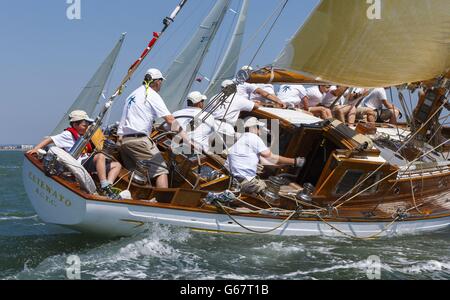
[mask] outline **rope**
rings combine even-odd
[[[415,133],[411,135],[409,139],[407,139],[404,143],[391,158],[387,160],[382,164],[375,170],[370,174],[369,173],[368,177],[355,186],[349,191],[338,199],[331,205],[334,206],[339,202],[352,193],[353,193],[356,188],[358,188],[364,184],[370,177],[374,175],[386,165],[390,159],[394,158],[395,155],[400,155],[400,152],[408,143],[412,141],[415,136],[431,121],[438,112],[445,104],[443,104],[440,109],[439,109],[423,124],[421,126]],[[377,184],[385,180],[389,177],[398,172],[398,170],[387,177],[383,179],[379,182]],[[347,200],[342,203],[345,203],[349,201],[350,200]],[[367,191],[369,189],[365,189],[363,192]],[[354,199],[354,197],[353,197],[349,199]],[[376,186],[374,185],[369,188]],[[436,149],[440,147],[440,146],[436,148]],[[361,193],[357,194],[360,195]],[[341,205],[337,206],[340,207]],[[418,160],[413,161],[414,162]]]
[[[323,219],[321,215],[317,214],[317,216],[321,221],[327,225],[332,229],[347,237],[351,238],[351,239],[364,241],[373,240],[380,238],[380,236],[396,223],[400,218],[399,216],[398,216],[380,232],[370,236],[366,237],[358,237],[354,235],[349,234],[339,229]]]
[[[215,201],[218,205],[228,216],[231,220],[244,229],[250,232],[258,234],[267,234],[273,232],[277,230],[289,222],[298,212],[299,211],[294,211],[288,218],[284,220],[281,224],[274,228],[269,230],[261,231],[254,230],[247,227],[236,220],[225,208],[220,202],[216,201]]]
[[[337,209],[339,208],[348,202],[352,200],[369,190],[385,180],[399,172],[401,170],[396,170],[390,174],[372,185],[353,196],[335,207]],[[424,157],[434,151],[438,148],[450,141],[450,139],[448,139],[448,140],[435,148],[426,153],[420,157],[411,162],[408,167],[406,171],[416,162],[423,157]],[[397,179],[396,183],[400,180],[398,179]]]

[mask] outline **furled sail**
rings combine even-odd
[[[84,110],[91,116],[92,116],[99,102],[100,96],[101,96],[107,81],[110,75],[122,46],[125,38],[125,34],[123,34],[111,52],[96,72],[89,82],[83,89],[81,93],[66,113],[52,133],[54,135],[59,133],[68,127],[68,115],[75,110]]]
[[[203,21],[198,30],[188,44],[175,60],[169,69],[165,74],[167,80],[160,93],[167,105],[170,111],[182,107],[199,71],[200,67],[219,28],[229,7],[231,0],[218,0],[209,14]]]
[[[443,74],[450,69],[450,0],[378,0],[370,2],[361,0],[348,0],[342,1],[322,0],[308,20],[292,39],[274,64],[277,67],[295,71],[307,77],[349,86],[372,87],[385,87],[431,79]]]
[[[236,72],[243,40],[245,29],[249,5],[249,0],[243,0],[238,20],[231,40],[220,66],[214,76],[212,80],[205,93],[208,98],[210,98],[219,93],[221,88],[221,83],[225,80],[234,78]]]

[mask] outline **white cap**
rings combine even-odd
[[[244,66],[240,69],[244,71],[251,71],[249,72],[253,71],[253,68],[250,66],[246,66],[248,65]]]
[[[234,84],[235,83],[231,80],[224,80],[221,85],[223,89],[224,88],[225,88],[230,85]]]
[[[244,124],[244,128],[250,128],[258,126],[263,127],[267,126],[266,125],[265,123],[260,122],[257,118],[253,117],[249,117]]]
[[[69,115],[69,121],[70,123],[82,121],[86,121],[93,124],[94,120],[90,119],[88,115],[85,111],[79,110],[78,110],[71,112]]]
[[[150,75],[152,79],[153,80],[157,80],[159,79],[166,80],[163,76],[160,70],[152,68],[153,69],[149,69],[146,73],[146,75]]]
[[[203,101],[207,100],[207,96],[204,95],[197,91],[193,91],[195,92],[191,92],[188,96],[187,99],[191,101],[193,104],[197,104]]]

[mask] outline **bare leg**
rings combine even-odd
[[[356,107],[352,106],[349,106],[350,110],[348,112],[347,117],[349,125],[354,125],[356,121],[356,117],[357,111]]]
[[[106,157],[102,154],[97,154],[94,158],[94,163],[96,167],[97,172],[100,182],[106,181],[107,178],[106,173]]]
[[[345,123],[345,113],[344,111],[345,107],[339,106],[337,107],[335,107],[334,111],[333,109],[333,114],[335,118],[344,123]]]
[[[166,189],[169,187],[168,177],[165,173],[165,175],[160,175],[162,176],[157,177],[156,182],[156,186],[157,188]]]
[[[376,123],[376,115],[375,111],[371,110],[367,110],[366,115],[367,113],[367,119],[368,123]]]
[[[111,165],[111,169],[108,175],[108,182],[113,183],[114,183],[117,178],[119,175],[122,167],[120,163],[116,162],[112,162]]]
[[[399,115],[399,111],[395,109],[394,108],[393,113],[390,120],[390,124],[395,125],[397,124],[397,122]]]

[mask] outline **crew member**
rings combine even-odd
[[[215,119],[211,116],[206,116],[206,112],[202,112],[207,97],[196,90],[188,95],[187,100],[187,108],[177,111],[173,115],[177,120],[180,125],[187,133],[192,142],[202,150],[208,152],[210,147],[209,140],[215,129]]]
[[[139,161],[150,161],[152,164],[148,173],[151,179],[156,179],[156,188],[168,188],[168,177],[169,171],[166,163],[155,143],[151,140],[150,135],[152,131],[154,121],[162,117],[171,128],[171,131],[179,132],[182,137],[186,138],[185,133],[168,109],[160,95],[158,94],[165,79],[162,74],[158,69],[149,69],[145,76],[142,86],[137,89],[127,98],[118,130],[118,133],[122,140],[121,151],[121,156],[127,169],[136,169],[136,163]]]
[[[274,89],[272,85],[260,84],[251,84],[246,82],[237,86],[237,94],[240,96],[249,100],[255,101],[258,103],[265,103],[270,102],[274,103],[276,107],[286,108],[286,106],[275,94]],[[246,71],[253,71],[252,67],[248,66],[245,66],[240,69]]]
[[[241,185],[241,192],[248,194],[259,194],[267,188],[265,182],[257,177],[257,172],[258,164],[262,158],[277,166],[288,165],[299,167],[303,167],[305,160],[301,157],[294,159],[273,154],[269,148],[264,143],[260,136],[260,130],[266,125],[255,118],[251,117],[245,122],[244,126],[246,131],[237,142],[234,146],[229,149],[228,157],[226,165],[235,179],[238,180]]]
[[[400,110],[391,103],[387,98],[386,92],[384,88],[376,88],[371,91],[368,96],[364,99],[362,103],[362,107],[368,108],[373,110],[377,113],[377,117],[376,122],[380,123],[387,122],[394,125],[397,124],[397,120],[400,115]]]
[[[229,96],[223,104],[216,108],[211,112],[212,108],[208,109],[216,121],[216,128],[217,132],[223,141],[220,141],[222,144],[220,148],[216,139],[216,147],[217,149],[225,147],[227,148],[231,147],[236,142],[235,135],[235,131],[234,127],[239,118],[241,112],[250,112],[260,107],[260,105],[243,97],[236,93],[236,94]],[[230,80],[225,80],[222,84],[222,88],[225,88],[230,85],[235,83]]]
[[[101,153],[96,153],[93,157],[94,150],[94,146],[89,142],[82,155],[78,160],[85,168],[88,172],[92,173],[96,172],[100,181],[102,194],[107,197],[117,200],[121,198],[112,190],[112,185],[119,175],[121,168],[121,164],[118,162],[113,162],[107,159],[105,155]],[[40,150],[51,144],[63,149],[68,152],[72,149],[79,138],[85,134],[89,127],[94,122],[89,117],[87,113],[83,111],[78,110],[70,113],[69,118],[70,127],[68,128],[60,134],[45,139],[32,150],[26,152],[29,154],[35,154]]]

